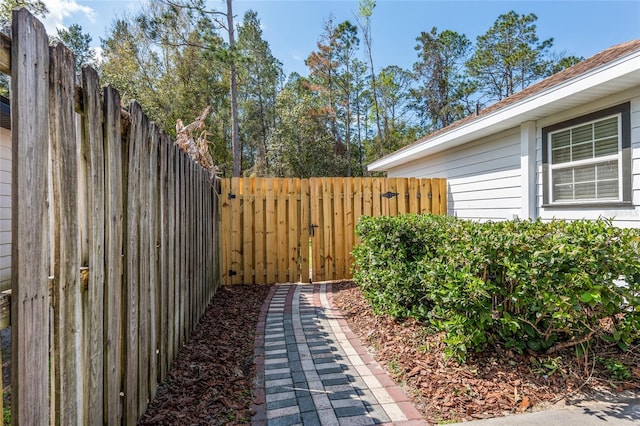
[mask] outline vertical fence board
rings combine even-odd
[[[123,171],[120,111],[120,95],[112,88],[107,86],[104,90],[105,165],[106,173],[105,179],[106,187],[105,195],[106,215],[106,250],[105,309],[105,387],[104,391],[105,399],[104,404],[105,424],[120,424],[122,416],[122,408],[120,394],[121,389],[122,369],[121,359],[122,353],[122,325],[121,316],[123,311],[122,307],[123,241]]]
[[[186,215],[187,209],[187,193],[188,185],[186,168],[187,162],[187,158],[185,152],[181,150],[179,152],[180,174],[180,211],[183,214],[179,221],[180,233],[180,252],[179,256],[180,266],[180,280],[178,284],[180,289],[179,307],[180,325],[180,346],[184,345],[187,340],[186,318],[187,298],[188,294],[187,289],[188,284],[187,275],[187,226],[188,216]]]
[[[50,137],[52,161],[53,196],[53,225],[54,305],[54,321],[55,391],[54,395],[56,424],[74,424],[82,421],[82,379],[79,358],[82,343],[80,339],[82,319],[78,315],[80,311],[81,296],[78,208],[78,197],[77,140],[75,132],[75,123],[74,100],[75,84],[74,77],[75,61],[72,53],[60,43],[50,48],[51,61],[50,66]]]
[[[13,10],[12,25],[13,38],[11,56],[20,60],[11,60],[12,120],[12,282],[21,284],[13,286],[11,315],[12,329],[12,424],[45,425],[49,424],[48,389],[49,347],[49,302],[48,298],[49,254],[49,230],[47,200],[47,182],[49,130],[48,77],[49,63],[48,38],[43,26],[24,9]]]
[[[433,178],[431,186],[431,192],[432,196],[431,201],[431,210],[433,214],[440,214],[440,189],[439,182]]]
[[[431,179],[421,179],[419,185],[421,195],[420,200],[421,207],[420,213],[425,214],[432,212],[431,205],[432,198],[431,197]]]
[[[322,228],[321,219],[321,208],[320,199],[321,195],[320,186],[320,179],[316,178],[312,178],[310,181],[310,192],[311,196],[310,205],[312,243],[312,281],[319,281],[323,280],[323,276],[322,272],[323,268],[320,250],[321,246],[320,241],[320,233]]]
[[[288,186],[286,199],[287,205],[287,223],[288,243],[287,247],[288,279],[289,282],[297,282],[300,280],[298,264],[299,264],[300,243],[299,222],[299,213],[298,208],[299,204],[300,184],[300,179],[288,179]]]
[[[300,252],[301,262],[300,266],[301,270],[301,282],[308,283],[310,278],[309,263],[310,255],[309,251],[310,245],[310,237],[309,233],[310,217],[309,213],[310,203],[309,197],[310,193],[309,180],[304,178],[300,183],[301,187],[300,198],[300,221],[301,225],[300,240]]]
[[[160,136],[159,130],[154,123],[150,128],[149,147],[149,178],[149,209],[148,213],[149,227],[149,259],[150,263],[149,276],[149,308],[149,347],[148,376],[149,384],[148,397],[151,401],[155,396],[157,386],[158,374],[157,368],[158,364],[157,356],[158,348],[158,339],[159,319],[161,284],[158,268],[159,254],[158,250],[159,246],[159,216],[158,205],[161,199],[158,184],[159,176],[158,163]]]
[[[334,259],[335,253],[334,238],[332,227],[334,218],[332,205],[333,199],[332,195],[333,187],[331,178],[322,178],[322,198],[324,226],[323,232],[324,248],[324,257],[323,261],[324,267],[324,280],[332,280],[335,278]]]
[[[169,321],[168,332],[168,363],[170,364],[175,358],[178,346],[178,321],[179,315],[176,315],[178,290],[177,289],[178,278],[177,263],[177,228],[176,223],[178,215],[177,204],[177,147],[171,144],[168,148],[168,206],[169,204],[168,219],[168,270],[169,282],[167,306],[170,311],[174,313]]]
[[[354,243],[354,208],[353,204],[354,192],[354,178],[346,178],[344,181],[344,247],[345,264],[344,271],[344,278],[352,278],[351,267],[353,263],[353,258],[351,253]]]
[[[221,237],[225,243],[221,244],[221,248],[222,280],[224,284],[231,284],[231,278],[228,272],[230,268],[230,262],[231,258],[230,255],[231,245],[226,243],[231,237],[231,207],[229,203],[231,200],[227,197],[231,190],[229,179],[222,179],[221,182],[221,228],[220,233]]]
[[[287,269],[288,264],[287,259],[288,255],[287,244],[287,214],[286,203],[287,179],[281,179],[277,181],[276,204],[277,225],[276,230],[277,256],[276,266],[278,282],[288,282]]]
[[[419,197],[418,178],[410,178],[408,181],[409,210],[409,212],[415,214],[419,213],[419,204],[420,200]]]
[[[88,195],[89,219],[89,243],[90,248],[87,307],[88,313],[87,336],[85,348],[86,356],[85,406],[83,424],[99,424],[103,418],[104,382],[104,317],[105,263],[104,253],[105,241],[105,196],[104,145],[102,119],[103,115],[99,81],[97,71],[85,66],[82,70],[83,102],[85,113],[83,118],[84,150],[87,155],[89,183]]]
[[[265,179],[261,178],[257,178],[254,183],[255,195],[254,205],[255,221],[254,245],[255,249],[254,255],[255,267],[255,283],[266,283],[265,270],[265,215],[265,201],[264,197]]]
[[[160,190],[159,219],[160,250],[159,254],[160,272],[159,283],[160,287],[159,334],[159,373],[158,380],[161,382],[165,380],[167,374],[169,359],[168,355],[169,327],[169,249],[169,223],[168,212],[169,208],[168,195],[169,187],[168,164],[168,141],[165,135],[161,133],[159,143],[159,158],[160,166],[159,174]]]
[[[148,381],[150,333],[151,326],[149,317],[150,303],[150,257],[149,236],[150,232],[149,213],[150,196],[149,191],[149,139],[148,118],[141,113],[141,129],[140,140],[136,142],[140,146],[139,187],[139,207],[140,211],[138,240],[139,252],[139,277],[138,336],[138,414],[143,413],[148,397],[149,386]]]
[[[242,181],[242,192],[243,202],[242,217],[243,221],[242,230],[243,246],[242,251],[243,263],[242,267],[243,283],[255,283],[255,277],[253,272],[254,258],[254,248],[253,243],[255,232],[254,225],[255,209],[254,211],[255,201],[253,200],[254,178],[244,178]]]
[[[345,249],[344,244],[345,240],[344,217],[344,194],[343,187],[344,179],[340,178],[333,178],[332,183],[333,189],[332,193],[333,197],[333,221],[332,225],[333,252],[333,257],[332,261],[333,267],[333,279],[344,276],[345,254]]]
[[[447,212],[447,186],[446,179],[442,178],[438,179],[438,180],[440,196],[440,214],[446,214]]]
[[[363,179],[359,177],[353,179],[353,222],[354,230],[355,232],[355,228],[359,222],[360,218],[364,214],[364,203],[366,203],[365,197],[366,196],[363,191]],[[354,244],[360,244],[360,239],[356,236],[354,232]],[[354,259],[351,257],[352,261]]]
[[[277,222],[275,198],[275,192],[277,189],[275,179],[266,179],[266,208],[265,212],[266,216],[266,254],[267,282],[270,283],[274,283],[277,276],[277,254],[278,256],[276,235],[277,229]]]
[[[397,198],[398,205],[397,208],[397,215],[409,213],[408,206],[408,195],[407,180],[404,178],[396,178],[396,192],[398,193]]]
[[[241,283],[242,259],[242,235],[241,218],[242,220],[240,178],[235,177],[231,179],[231,193],[236,197],[230,200],[231,208],[231,269],[236,273],[231,277],[233,285]]]

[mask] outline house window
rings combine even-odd
[[[629,103],[618,106],[543,129],[544,204],[550,206],[584,204],[601,204],[630,202],[631,195],[629,109]]]

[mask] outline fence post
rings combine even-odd
[[[24,8],[13,12],[12,21],[12,57],[21,59],[11,61],[12,88],[12,268],[13,295],[12,300],[12,424],[17,425],[47,425],[49,421],[48,399],[49,335],[49,311],[48,288],[49,264],[49,236],[47,196],[48,186],[47,182],[49,123],[49,55],[47,35],[42,24]]]

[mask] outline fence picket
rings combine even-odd
[[[12,272],[12,283],[20,282],[20,286],[13,286],[11,315],[12,329],[12,381],[15,385],[12,394],[12,416],[18,424],[33,425],[45,425],[49,423],[49,394],[48,381],[49,359],[49,303],[48,299],[49,255],[49,219],[47,201],[49,155],[48,157],[49,129],[48,77],[49,67],[48,37],[44,28],[25,8],[12,11],[12,33],[13,39],[11,55],[12,129]]]
[[[85,357],[87,369],[84,386],[87,396],[85,400],[83,424],[99,424],[103,416],[104,382],[104,355],[103,351],[104,329],[104,293],[105,271],[104,255],[105,239],[105,196],[103,128],[102,124],[103,114],[100,96],[100,88],[97,71],[85,66],[82,71],[82,78],[84,114],[82,119],[84,139],[82,148],[87,159],[87,175],[89,179],[88,197],[89,221],[89,270],[87,294],[87,307],[88,315],[85,351]]]
[[[122,417],[122,401],[120,397],[120,392],[122,388],[122,359],[123,323],[122,319],[123,305],[122,297],[123,275],[123,237],[124,233],[123,224],[123,173],[120,98],[119,94],[111,87],[105,87],[104,92],[104,108],[105,150],[106,158],[105,167],[106,171],[105,212],[106,221],[105,226],[106,237],[105,248],[107,263],[105,285],[105,328],[106,340],[105,362],[106,366],[105,373],[106,382],[104,392],[106,400],[104,405],[105,423],[110,424],[120,424]]]

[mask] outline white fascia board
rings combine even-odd
[[[383,171],[446,149],[454,147],[519,125],[525,121],[539,118],[543,112],[557,101],[583,93],[603,84],[627,77],[631,75],[629,88],[637,85],[640,81],[640,51],[639,51],[566,81],[558,84],[522,100],[480,117],[452,130],[385,157],[368,165],[368,171]]]

